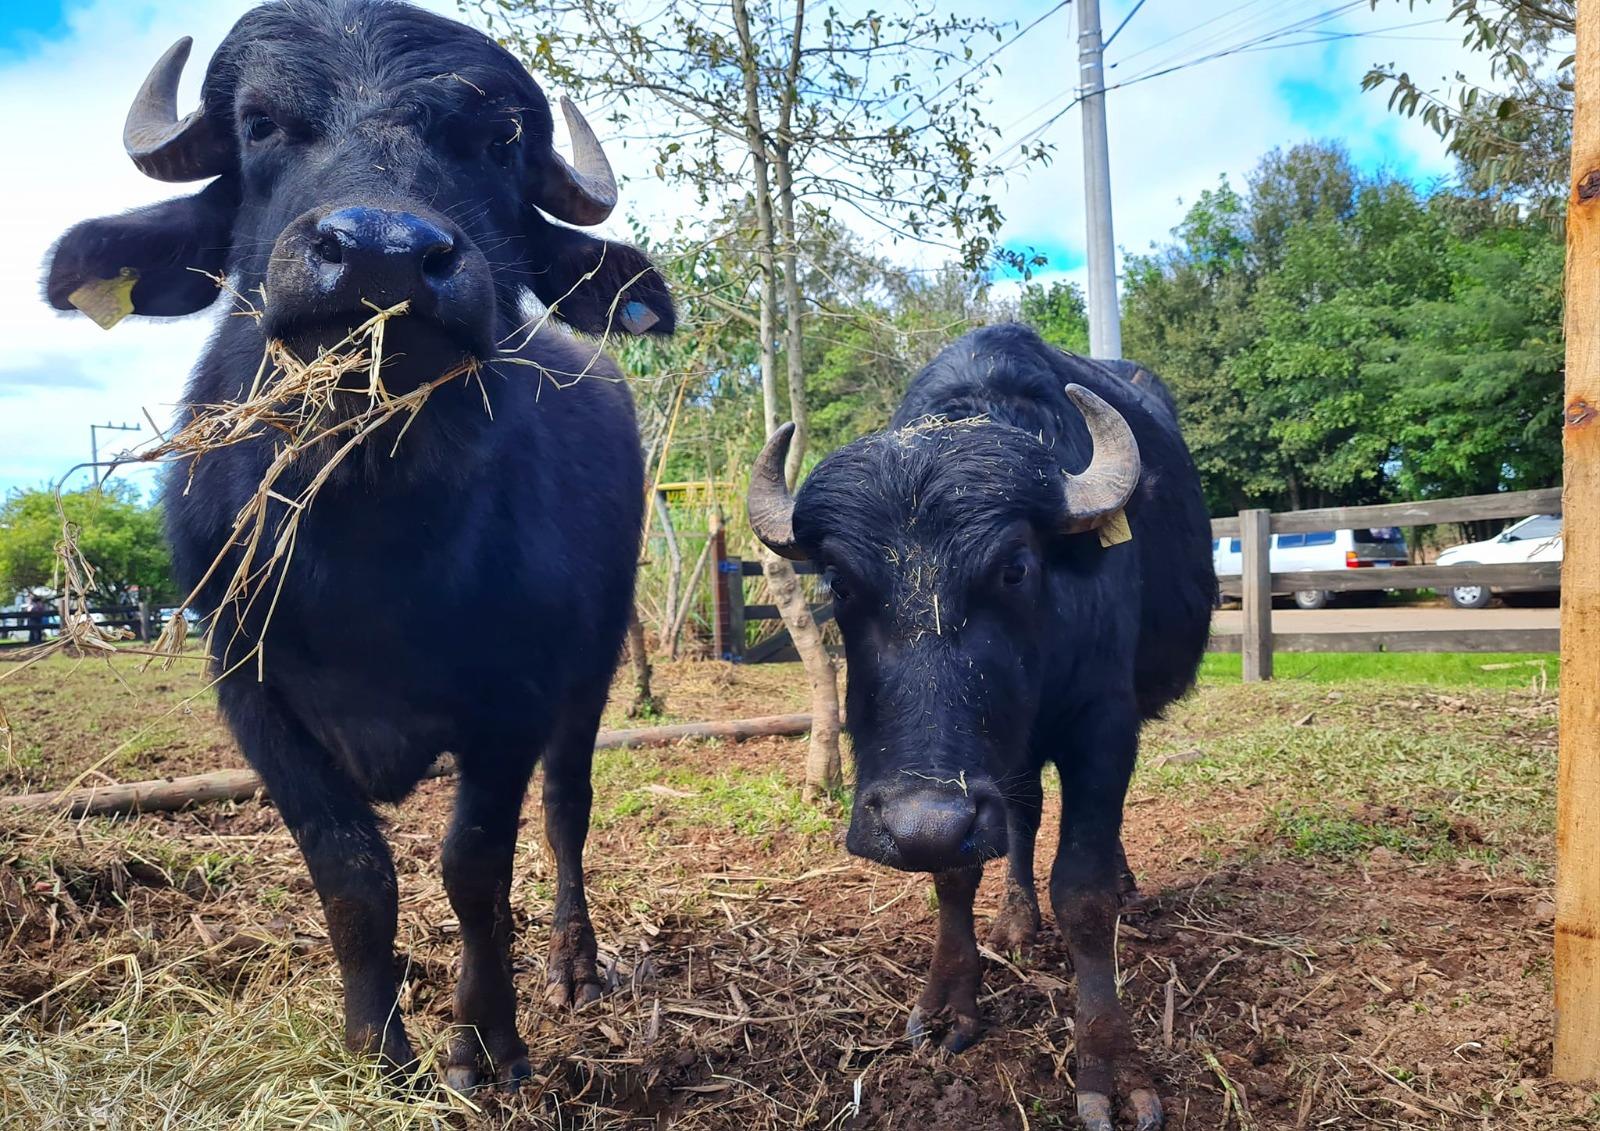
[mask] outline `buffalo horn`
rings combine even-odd
[[[597,137],[573,102],[564,95],[559,102],[567,125],[575,162],[569,164],[552,146],[545,158],[545,173],[538,194],[532,203],[554,218],[573,225],[588,226],[600,224],[611,214],[617,204],[618,190],[610,164]]]
[[[1095,393],[1077,384],[1069,384],[1065,391],[1079,410],[1087,427],[1092,445],[1090,465],[1077,475],[1066,473],[1064,485],[1064,529],[1070,534],[1096,528],[1121,509],[1132,495],[1138,483],[1141,471],[1140,455],[1133,433],[1123,416]]]
[[[180,78],[192,46],[192,39],[186,36],[177,41],[155,64],[132,103],[124,127],[123,138],[126,151],[140,171],[157,180],[173,182],[200,180],[226,172],[231,160],[231,139],[220,135],[205,115],[203,105],[180,120],[177,116],[177,95]]]
[[[796,545],[793,527],[794,500],[790,493],[784,471],[785,463],[796,426],[791,422],[782,425],[773,433],[762,450],[754,466],[747,494],[747,511],[752,530],[761,541],[776,554],[791,560],[802,560],[807,556]]]

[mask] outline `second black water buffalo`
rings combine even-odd
[[[1112,1097],[1120,1086],[1142,1131],[1162,1125],[1161,1104],[1117,994],[1113,951],[1119,895],[1121,819],[1141,725],[1189,689],[1204,651],[1214,586],[1207,509],[1167,391],[1153,375],[1125,363],[1115,368],[1053,349],[1028,328],[1013,324],[980,329],[949,346],[914,380],[887,430],[856,441],[824,458],[792,498],[782,473],[792,425],[775,433],[756,464],[748,497],[751,526],[771,550],[824,566],[848,660],[847,718],[859,775],[847,841],[852,853],[902,869],[932,872],[939,901],[939,931],[930,978],[909,1020],[909,1034],[917,1044],[937,1034],[955,1052],[977,1039],[980,966],[972,904],[986,859],[1009,856],[1007,896],[989,938],[1002,951],[1032,942],[1041,924],[1032,861],[1042,805],[1041,771],[1053,764],[1061,775],[1062,831],[1050,877],[1050,898],[1078,980],[1076,1106],[1089,1131],[1110,1131]]]
[[[549,964],[550,1000],[581,1003],[600,992],[581,863],[589,816],[591,750],[629,613],[642,510],[643,470],[629,394],[600,349],[526,314],[530,292],[559,320],[588,333],[670,331],[675,315],[663,281],[640,251],[568,227],[600,223],[616,204],[616,186],[599,144],[572,106],[563,103],[575,156],[571,164],[555,150],[550,104],[524,67],[482,32],[408,5],[377,0],[276,0],[246,12],[210,59],[197,109],[179,118],[175,98],[190,42],[182,40],[157,63],[128,116],[124,142],[137,167],[161,181],[210,181],[199,193],[73,227],[54,249],[46,291],[52,304],[102,312],[118,289],[134,315],[181,316],[213,305],[224,277],[253,315],[224,317],[192,375],[185,402],[200,407],[239,398],[257,377],[269,339],[310,360],[381,308],[407,310],[387,323],[382,382],[397,394],[466,367],[474,372],[438,387],[409,428],[395,419],[335,469],[297,526],[292,557],[265,597],[225,602],[225,582],[241,565],[232,524],[253,499],[281,441],[270,427],[173,468],[165,499],[177,573],[209,618],[222,713],[301,849],[320,897],[343,978],[346,1041],[403,1067],[415,1059],[396,1005],[396,873],[372,803],[401,799],[443,750],[457,755],[460,787],[441,866],[464,946],[447,1074],[456,1087],[529,1074],[511,976],[511,874],[520,806],[536,759],[543,758],[545,827],[558,870]],[[366,373],[316,411],[330,421],[367,403]],[[319,468],[313,459],[276,484],[291,499]],[[282,499],[267,514],[266,542],[282,536]]]

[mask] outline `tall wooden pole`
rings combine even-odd
[[[1577,5],[1576,95],[1566,259],[1566,368],[1563,502],[1565,546],[1562,570],[1560,745],[1557,815],[1557,873],[1554,969],[1556,1016],[1554,1075],[1571,1081],[1600,1081],[1600,4]]]

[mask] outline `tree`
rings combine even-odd
[[[812,426],[805,386],[805,324],[816,312],[806,288],[801,229],[812,216],[831,218],[835,209],[901,237],[928,242],[952,235],[951,249],[971,271],[996,252],[992,238],[1003,217],[986,186],[1001,173],[992,158],[997,131],[982,118],[977,86],[991,70],[988,55],[973,63],[981,39],[1000,41],[1001,26],[980,18],[938,15],[932,4],[901,13],[817,11],[796,0],[786,15],[770,0],[731,0],[731,8],[701,0],[632,13],[621,0],[482,0],[493,27],[533,68],[563,86],[606,103],[616,129],[652,137],[658,177],[691,187],[703,203],[747,203],[751,222],[738,227],[755,267],[752,283],[729,304],[755,323],[764,433],[774,432],[786,413],[798,425],[785,468],[792,485],[805,459]],[[764,573],[811,683],[813,724],[807,763],[807,793],[813,796],[840,783],[837,677],[791,565],[764,551]]]
[[[1481,493],[1546,485],[1559,477],[1561,246],[1545,223],[1484,208],[1478,194],[1444,186],[1425,194],[1391,177],[1358,175],[1338,147],[1310,146],[1268,155],[1251,176],[1248,196],[1224,183],[1200,196],[1165,248],[1128,261],[1124,328],[1130,352],[1163,373],[1174,391],[1213,514],[1258,504],[1280,509]]]
[[[1450,0],[1449,20],[1464,26],[1467,50],[1489,55],[1492,87],[1472,83],[1459,71],[1444,89],[1430,88],[1392,62],[1371,68],[1363,81],[1363,90],[1390,88],[1389,107],[1407,117],[1420,115],[1448,144],[1465,169],[1469,188],[1492,196],[1512,207],[1528,207],[1550,222],[1564,216],[1572,124],[1572,55],[1568,53],[1575,36],[1577,0]],[[1414,9],[1418,0],[1405,0]]]
[[[12,492],[0,507],[0,591],[11,594],[24,589],[50,587],[56,582],[56,548],[62,537],[62,513],[75,530],[78,549],[95,574],[95,596],[115,602],[127,601],[136,588],[143,596],[165,596],[173,592],[169,553],[163,536],[159,507],[144,505],[132,485],[112,482],[101,489],[90,488],[62,495],[59,513],[54,492],[45,489]]]
[[[1085,355],[1089,352],[1088,324],[1086,302],[1081,289],[1074,283],[1055,281],[1047,288],[1041,284],[1031,283],[1025,286],[1019,300],[1019,318],[1038,331],[1045,340],[1062,349]]]

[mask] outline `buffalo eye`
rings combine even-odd
[[[501,167],[508,167],[514,158],[516,147],[521,137],[521,122],[512,121],[508,125],[507,131],[490,139],[487,148],[488,157]]]
[[[844,582],[834,568],[830,567],[824,572],[824,581],[833,599],[836,604],[846,604],[851,600],[852,594],[850,586]]]
[[[273,119],[264,114],[257,113],[248,115],[244,119],[244,131],[247,139],[251,142],[260,142],[266,140],[278,132],[279,126]]]
[[[1000,578],[1002,585],[1008,588],[1016,588],[1022,585],[1029,573],[1029,566],[1026,560],[1019,558],[1007,562],[1001,569]]]

